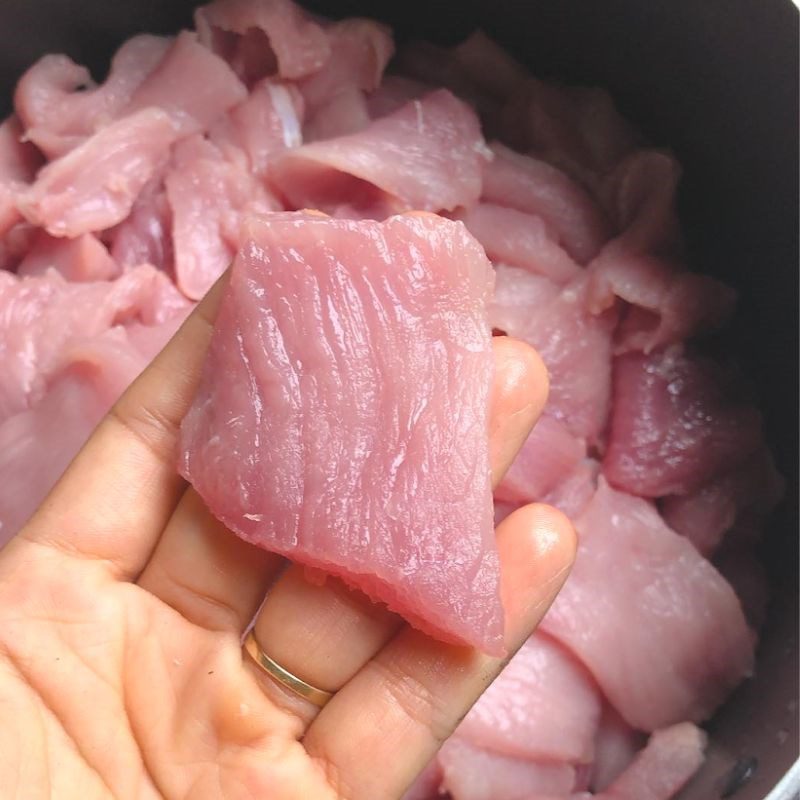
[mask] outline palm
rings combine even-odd
[[[24,797],[126,797],[325,798],[334,796],[323,771],[298,743],[298,720],[270,702],[243,664],[239,639],[233,632],[213,630],[186,620],[169,606],[136,585],[110,581],[91,564],[74,563],[68,567],[48,553],[22,573],[4,582],[0,591],[0,705],[4,710],[4,724],[0,730],[0,749],[5,765],[0,784]],[[11,703],[15,712],[5,717]]]
[[[402,625],[399,619],[333,580],[322,586],[307,583],[301,570],[248,545],[224,530],[176,475],[173,465],[177,427],[192,397],[220,289],[203,302],[160,356],[118,402],[28,525],[0,553],[0,783],[7,798],[227,798],[389,800],[402,794],[502,665],[500,661],[467,649],[440,644]],[[544,613],[567,574],[575,550],[570,523],[552,509],[532,505],[511,515],[498,528],[508,648],[518,648]],[[546,376],[539,358],[524,344],[498,341],[490,439],[493,475],[499,481],[541,410],[546,394]],[[278,686],[241,653],[241,634],[254,617],[256,637],[284,667],[336,696],[322,711]]]

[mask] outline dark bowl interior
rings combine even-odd
[[[674,0],[670,3],[629,0],[490,0],[371,2],[367,0],[314,0],[308,5],[331,16],[361,15],[378,17],[394,26],[398,35],[452,43],[478,25],[509,48],[539,76],[610,88],[623,112],[636,121],[656,144],[673,147],[685,167],[681,204],[693,265],[733,283],[741,293],[740,309],[732,329],[733,347],[756,387],[771,441],[789,488],[786,500],[771,527],[763,549],[773,584],[771,612],[762,642],[757,676],[738,691],[712,723],[714,746],[706,768],[686,791],[685,798],[709,800],[723,796],[731,769],[758,763],[752,777],[733,795],[739,800],[763,799],[797,757],[798,437],[798,10],[787,0]],[[45,52],[66,52],[101,76],[115,47],[126,37],[140,31],[167,33],[190,24],[193,0],[4,0],[0,5],[0,96],[8,107],[15,80],[28,65]]]

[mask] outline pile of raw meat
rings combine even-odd
[[[24,523],[109,406],[166,341],[238,251],[245,218],[310,207],[340,219],[381,219],[414,209],[461,221],[484,248],[496,271],[490,322],[496,333],[518,337],[538,348],[550,372],[551,393],[545,414],[495,494],[496,520],[533,499],[553,503],[574,519],[581,543],[573,574],[542,625],[460,726],[412,792],[419,799],[448,794],[455,800],[550,800],[593,796],[613,800],[668,800],[703,761],[704,736],[698,727],[750,672],[767,593],[753,550],[782,487],[762,437],[760,418],[734,368],[703,353],[702,335],[719,328],[734,310],[734,292],[714,279],[687,271],[674,203],[681,168],[670,153],[650,148],[617,112],[607,92],[541,83],[480,32],[453,49],[411,43],[396,53],[391,33],[379,23],[358,19],[333,22],[309,16],[288,0],[218,0],[196,11],[196,30],[170,38],[140,35],[121,45],[102,84],[64,55],[45,55],[22,76],[16,89],[13,114],[0,128],[0,543],[9,539]]]

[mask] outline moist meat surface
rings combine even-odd
[[[682,169],[672,153],[649,146],[602,89],[558,85],[538,79],[480,31],[454,47],[395,41],[387,26],[366,19],[331,21],[309,15],[290,0],[217,0],[196,10],[194,28],[171,37],[139,35],[121,44],[101,84],[66,54],[46,54],[20,77],[11,114],[0,129],[0,543],[18,531],[110,404],[156,353],[249,237],[249,219],[313,208],[327,212],[338,235],[410,211],[426,211],[462,223],[487,252],[496,276],[487,314],[493,331],[519,337],[538,348],[550,372],[551,393],[544,417],[495,495],[496,520],[531,500],[550,501],[577,522],[581,546],[575,573],[541,628],[422,777],[412,796],[427,800],[447,790],[455,800],[605,797],[616,800],[667,800],[701,763],[704,739],[697,728],[749,671],[767,592],[754,551],[783,487],[763,438],[760,416],[739,375],[704,339],[730,318],[736,293],[713,278],[690,270],[674,201]],[[311,530],[316,513],[345,518],[325,497],[322,480],[332,462],[357,481],[358,429],[348,422],[344,452],[326,452],[297,472],[313,489],[308,506],[276,506],[285,525],[270,531],[249,526],[235,503],[215,509],[236,530],[298,557],[324,551],[327,565],[376,597],[391,601],[412,618],[420,610],[398,600],[410,554],[385,553],[378,588],[354,573],[363,555],[349,540],[287,543],[291,530]],[[431,552],[434,569],[425,615],[430,630],[492,646],[499,617],[491,589],[475,598],[466,625],[431,621],[455,596],[437,588],[451,566]],[[440,370],[458,362],[456,337],[432,354],[423,319],[396,359],[415,353]],[[316,394],[300,394],[321,443],[334,378],[348,369],[345,359]],[[476,532],[469,558],[493,553],[487,520],[466,504],[453,516]],[[395,532],[415,501],[399,491],[381,511],[382,532]],[[277,476],[281,442],[292,428],[284,414],[259,452]],[[438,406],[436,426],[446,438],[460,425]],[[386,232],[389,260],[401,261],[410,250]],[[369,312],[392,311],[388,282]],[[380,453],[381,491],[394,456],[386,447]],[[305,266],[313,265],[310,237],[296,243]],[[397,377],[391,361],[374,369],[388,385]],[[338,340],[330,333],[311,342],[307,352]],[[434,264],[432,245],[423,237],[424,263]],[[281,497],[274,486],[260,486],[272,504]],[[434,307],[431,287],[417,308]],[[263,286],[274,301],[286,290]],[[476,494],[486,492],[483,466]],[[388,327],[370,326],[368,339]],[[210,382],[205,395],[224,391]]]

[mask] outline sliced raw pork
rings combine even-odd
[[[583,511],[594,495],[597,485],[597,479],[600,472],[600,464],[593,459],[586,458],[582,460],[570,474],[550,491],[540,498],[541,502],[549,504],[555,507],[572,519],[577,518]]]
[[[15,107],[25,128],[26,139],[34,143],[48,158],[53,159],[63,155],[117,117],[130,100],[133,93],[163,58],[170,45],[171,39],[144,34],[125,41],[113,58],[108,77],[102,85],[96,86],[86,68],[75,63],[65,55],[51,54],[43,57],[27,70],[18,83],[14,98]]]
[[[735,375],[709,359],[684,353],[680,347],[645,355],[630,353],[614,360],[613,395],[614,399],[608,448],[603,461],[603,473],[614,486],[640,496],[653,497],[694,492],[720,472],[735,466],[755,450],[761,442],[760,415],[754,407],[741,398]]]
[[[533,152],[539,158],[590,184],[595,183],[622,159],[637,143],[639,136],[619,114],[609,93],[603,89],[559,86],[528,76],[521,82],[515,81],[514,92],[506,93],[507,99],[494,122],[502,139],[519,150]]]
[[[604,791],[596,797],[600,800],[671,800],[697,771],[703,763],[706,740],[706,735],[692,723],[684,722],[654,733],[647,745],[628,768]]]
[[[81,283],[68,282],[54,269],[39,276],[20,278],[1,272],[5,278],[0,284],[0,357],[4,370],[0,390],[0,421],[39,402],[46,389],[49,378],[60,363],[63,350],[72,343],[93,339],[115,325],[134,322],[150,325],[162,323],[186,311],[189,305],[165,275],[149,266],[142,266],[123,275],[116,280]]]
[[[347,19],[335,23],[326,30],[331,47],[331,56],[322,69],[298,83],[309,111],[309,118],[317,133],[314,138],[343,135],[358,130],[369,122],[365,94],[374,90],[379,86],[384,71],[394,52],[394,45],[391,32],[387,27],[371,20],[361,19]],[[330,123],[333,115],[339,118],[340,124],[335,132]],[[316,120],[319,115],[327,117],[328,125],[322,125]],[[352,122],[348,126],[341,108],[349,108],[350,112],[346,117]]]
[[[18,118],[13,114],[0,124],[0,237],[4,236],[21,218],[20,214],[16,206],[16,197],[26,184],[30,183],[42,162],[41,157],[32,145],[22,141],[23,132]]]
[[[621,234],[619,240],[629,252],[671,256],[682,252],[682,241],[676,211],[676,194],[682,171],[677,161],[670,153],[654,150],[637,150],[626,157],[606,179],[598,192],[610,217]]]
[[[34,407],[20,412],[0,422],[0,547],[16,534],[45,497],[101,418],[128,385],[146,365],[146,359],[129,342],[123,328],[119,327],[66,349],[59,357],[60,362],[43,397]]]
[[[291,0],[216,0],[197,9],[195,13],[195,22],[200,40],[229,61],[241,78],[249,83],[277,72],[283,79],[297,79],[318,71],[330,58],[331,46],[325,31]]]
[[[590,314],[586,309],[587,278],[583,277],[562,287],[546,279],[517,268],[497,264],[496,290],[490,316],[492,327],[527,342],[536,348],[547,366],[550,378],[550,389],[547,412],[565,425],[572,435],[594,443],[599,439],[606,425],[610,403],[611,377],[611,338],[617,315],[613,310],[598,316]]]
[[[452,210],[460,206],[469,206],[477,200],[481,190],[481,171],[488,154],[481,133],[477,116],[468,106],[443,89],[409,103],[394,113],[376,120],[361,132],[321,142],[315,142],[285,153],[273,166],[270,172],[272,180],[295,208],[318,208],[328,210],[340,204],[375,203],[377,197],[398,210]]]
[[[571,474],[586,454],[585,443],[571,435],[563,424],[549,415],[543,415],[530,434],[501,482],[495,490],[495,498],[509,503],[522,504],[540,500]]]
[[[589,786],[595,792],[601,792],[607,788],[630,766],[645,744],[645,736],[631,728],[617,713],[613,708],[606,703],[603,708],[594,744],[594,758],[589,779]]]
[[[43,231],[39,231],[27,254],[17,268],[17,275],[22,276],[41,275],[51,269],[57,270],[67,281],[80,282],[107,280],[115,277],[121,272],[105,246],[92,234],[83,234],[75,239],[55,238]]]
[[[129,213],[140,191],[168,158],[170,145],[178,138],[178,130],[167,113],[157,109],[145,109],[108,125],[65,155],[41,169],[34,184],[18,197],[18,207],[29,221],[46,229],[51,235],[72,237],[101,230],[121,222]]]
[[[594,741],[600,715],[601,705],[597,689],[588,673],[566,652],[545,634],[536,633],[524,644],[463,720],[455,735],[483,750],[523,759],[572,763],[590,763],[593,757]]]
[[[191,299],[200,299],[230,264],[239,245],[241,220],[247,215],[276,211],[281,207],[258,180],[240,164],[224,159],[220,151],[209,142],[198,135],[176,146],[173,164],[165,180],[167,197],[171,210],[175,276],[178,287]]]
[[[488,457],[488,398],[494,364],[486,307],[492,291],[493,271],[481,248],[460,223],[418,214],[391,218],[384,223],[337,220],[313,214],[287,214],[249,221],[223,303],[197,397],[183,424],[180,469],[220,520],[248,541],[338,576],[439,638],[468,643],[493,654],[503,652],[503,621],[493,529]]]
[[[384,77],[379,87],[367,96],[367,106],[371,119],[385,116],[397,110],[412,100],[418,99],[437,88],[429,84],[393,74],[389,74]]]
[[[490,203],[481,203],[466,210],[458,216],[484,247],[488,255],[493,261],[520,267],[559,283],[565,283],[581,275],[582,270],[558,243],[551,238],[548,228],[540,217]]]
[[[648,353],[657,348],[676,343],[721,326],[732,315],[736,301],[736,292],[726,285],[706,275],[692,273],[662,258],[630,251],[624,241],[616,240],[608,244],[590,266],[589,306],[593,313],[599,313],[612,306],[618,297],[630,304],[615,335],[615,352],[622,353],[632,350],[639,350]]]
[[[690,539],[702,554],[709,556],[718,548],[727,532],[732,529],[741,515],[747,514],[758,520],[763,520],[775,507],[783,495],[785,483],[776,468],[771,455],[766,447],[762,447],[751,457],[738,467],[715,478],[688,495],[665,497],[661,504],[661,511],[666,523],[674,530]]]
[[[116,227],[107,232],[112,257],[123,269],[146,264],[150,264],[160,269],[173,273],[173,264],[174,252],[171,233],[172,215],[162,178],[160,175],[144,186],[134,204],[128,217]]]
[[[540,160],[520,154],[498,143],[491,146],[495,158],[485,167],[482,198],[489,202],[539,216],[547,225],[551,235],[578,263],[585,264],[595,257],[610,236],[610,227],[602,211],[586,190],[558,169]]]
[[[707,719],[732,688],[752,672],[754,639],[733,589],[687,540],[668,528],[649,501],[614,491],[601,479],[595,496],[575,523],[579,536],[578,555],[569,580],[542,623],[542,630],[556,638],[586,665],[615,709],[634,728],[651,731],[686,719],[697,721]]]
[[[443,774],[441,789],[449,793],[453,800],[528,800],[542,796],[568,797],[575,783],[575,768],[563,763],[538,762],[491,753],[471,745],[454,735],[443,746],[438,757]]]
[[[349,135],[367,128],[371,120],[368,106],[363,92],[355,86],[342,87],[342,89],[316,112],[303,128],[304,140],[309,143]]]
[[[302,125],[305,104],[299,91],[292,85],[270,79],[265,79],[254,86],[248,97],[232,109],[212,126],[209,136],[227,158],[233,160],[243,156],[246,168],[256,175],[263,176],[271,159],[284,150],[300,146],[303,142]]]
[[[223,60],[198,43],[195,34],[185,31],[179,35],[157,67],[134,92],[124,112],[127,115],[146,108],[158,108],[168,113],[182,136],[203,131],[224,112],[247,98],[247,90],[230,68]]]

